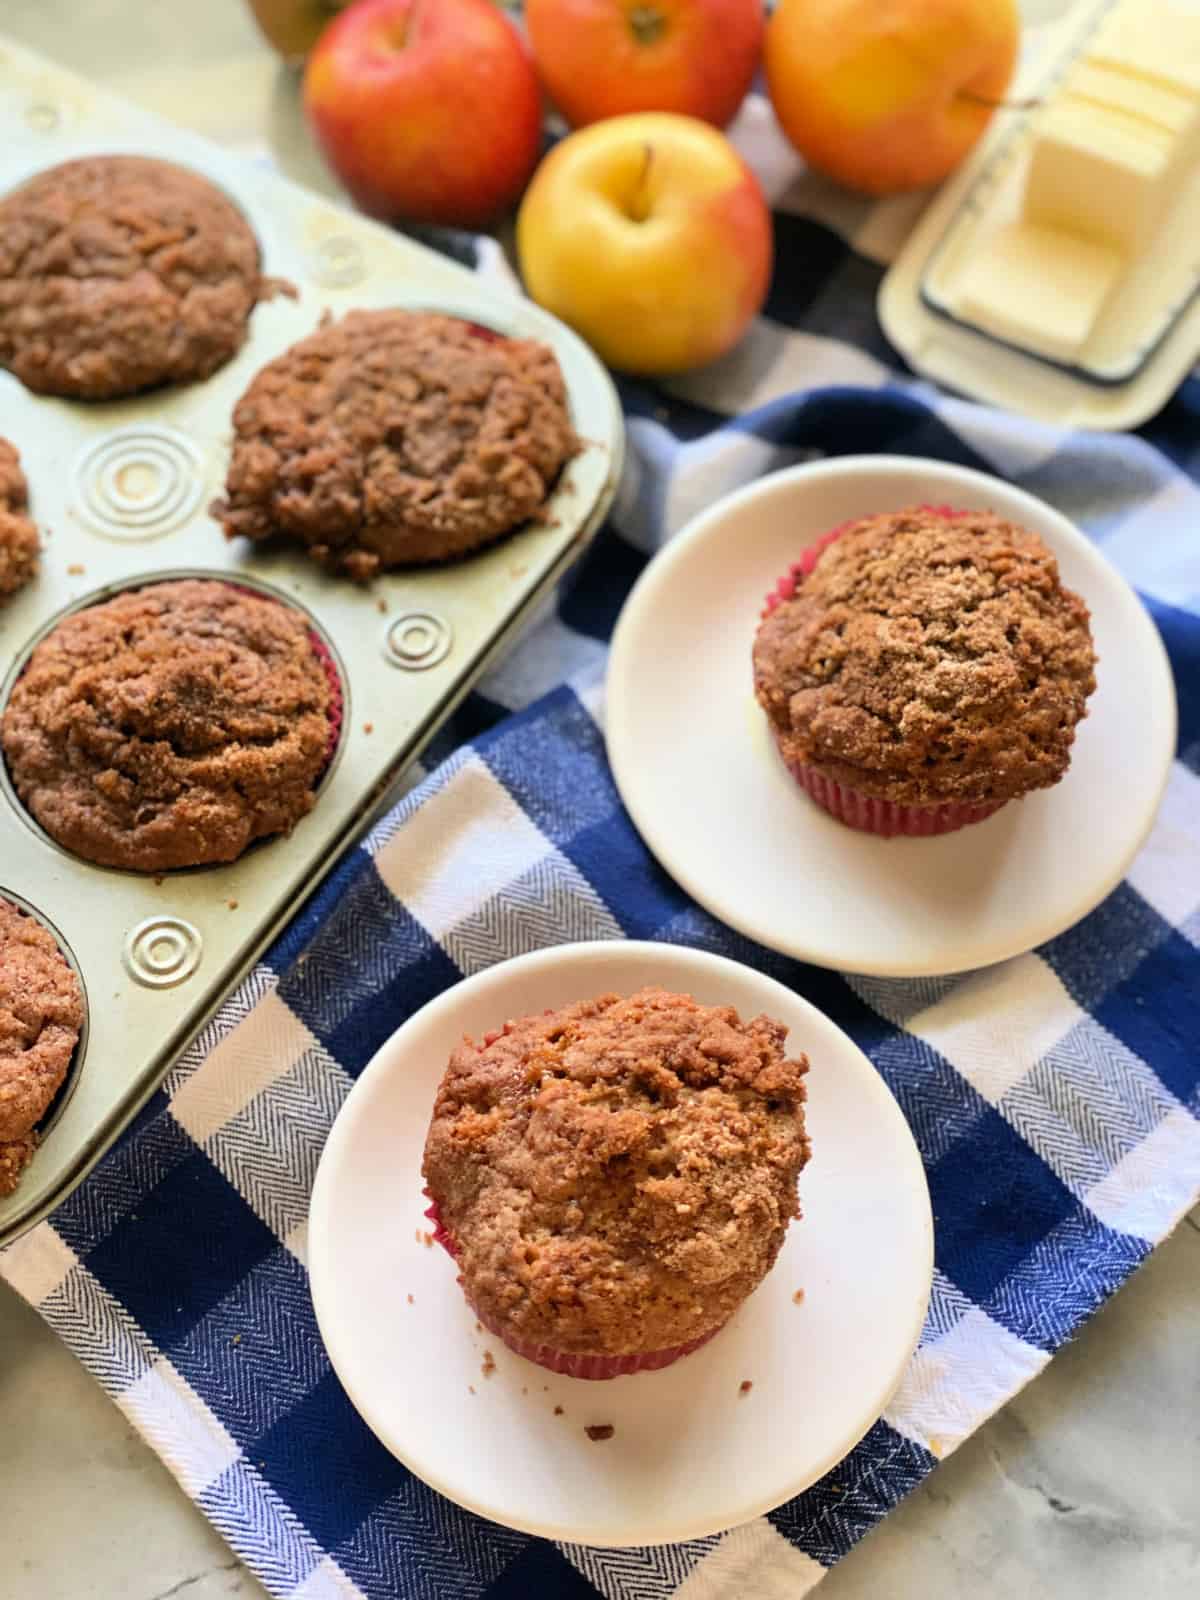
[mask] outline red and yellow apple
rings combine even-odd
[[[304,80],[304,107],[328,162],[362,211],[385,220],[410,220],[471,228],[486,225],[516,200],[535,165],[540,145],[540,93],[530,57],[515,27],[491,0],[357,0],[330,25],[309,57]]]
[[[636,374],[671,374],[710,362],[733,347],[763,303],[768,289],[772,257],[772,222],[758,182],[728,140],[706,122],[669,113],[641,113],[605,120],[569,135],[548,154],[533,177],[517,218],[517,246],[524,283],[533,298],[580,333],[608,365]]]
[[[784,132],[813,167],[850,187],[874,196],[934,185],[950,173],[978,140],[1011,81],[1019,47],[1020,27],[1017,0],[781,0],[765,31],[764,63],[770,96]]]
[[[745,96],[759,62],[763,30],[762,0],[526,0],[524,16],[537,67],[545,88],[567,121],[577,127],[608,117],[646,110],[674,111],[724,126],[732,119]]]

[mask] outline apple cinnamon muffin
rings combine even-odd
[[[125,396],[166,383],[180,383],[208,377],[241,348],[253,306],[271,288],[261,279],[259,243],[245,217],[226,195],[195,171],[141,155],[101,155],[73,160],[43,171],[0,199],[0,361],[28,388],[39,393],[96,400]]]
[[[924,506],[868,517],[837,528],[804,552],[770,597],[753,645],[754,687],[776,745],[793,775],[816,802],[848,825],[887,836],[938,834],[984,819],[1012,799],[1058,783],[1068,769],[1075,733],[1095,686],[1095,658],[1085,601],[1061,584],[1056,558],[1038,535],[991,513]]]
[[[35,819],[61,846],[98,865],[150,872],[233,861],[258,839],[289,831],[315,804],[315,787],[331,756],[341,709],[335,669],[305,617],[288,605],[224,581],[191,579],[156,583],[66,616],[36,647],[13,689],[0,726],[0,742],[16,792]]]
[[[40,544],[36,529],[28,513],[27,487],[18,452],[10,442],[0,436],[0,600],[14,593],[36,574]]]
[[[444,561],[488,545],[539,516],[566,461],[578,450],[561,370],[550,347],[533,340],[506,338],[457,318],[432,313],[386,310],[352,312],[295,344],[257,374],[234,410],[234,443],[224,494],[211,508],[229,538],[293,540],[323,566],[363,581],[388,567]]]
[[[0,1197],[13,1193],[38,1144],[37,1127],[66,1078],[79,1039],[85,1013],[80,982],[47,927],[0,895]]]
[[[785,1054],[786,1027],[763,1015],[744,1023],[732,1007],[703,1005],[690,996],[648,987],[628,999],[612,994],[508,1023],[478,1044],[467,1039],[454,1051],[438,1091],[423,1161],[437,1235],[459,1264],[463,1291],[479,1320],[522,1356],[570,1376],[600,1378],[659,1368],[697,1348],[722,1327],[773,1266],[790,1221],[798,1216],[797,1179],[810,1154],[804,1116],[806,1057]]]

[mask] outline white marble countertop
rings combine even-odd
[[[1010,1600],[1015,1593],[1037,1600],[1177,1600],[1200,1595],[1200,1208],[1044,1373],[950,1459],[822,1584],[822,1600]],[[34,1313],[0,1284],[0,1593],[16,1600],[218,1600],[265,1595],[87,1374]],[[297,80],[264,49],[241,0],[207,0],[193,8],[118,0],[3,0],[2,31],[121,93],[237,148],[269,144],[283,170],[299,181],[335,192],[311,146],[298,107]],[[1027,0],[1041,15],[1061,10],[1065,0]]]

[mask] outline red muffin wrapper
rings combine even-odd
[[[1007,801],[969,803],[945,802],[934,805],[907,805],[881,799],[835,781],[817,767],[789,759],[783,752],[776,729],[771,730],[788,771],[816,804],[846,826],[882,837],[933,837],[985,820],[999,810]],[[765,619],[781,604],[794,597],[798,583],[813,572],[824,550],[862,518],[838,525],[805,548],[766,598],[762,615]],[[924,505],[920,510],[949,519],[973,514],[947,506]]]
[[[605,1380],[646,1371],[660,1370],[701,1347],[720,1331],[720,1327],[711,1330],[695,1340],[662,1350],[621,1354],[563,1352],[545,1344],[522,1340],[493,1320],[470,1299],[460,1274],[459,1281],[468,1304],[480,1322],[515,1354],[557,1374],[587,1380]],[[456,1263],[460,1260],[460,1249],[442,1221],[436,1202],[432,1202],[424,1214],[432,1222],[435,1241],[442,1246]]]

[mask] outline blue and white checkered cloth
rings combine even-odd
[[[903,375],[872,314],[885,212],[850,209],[819,221],[821,193],[778,178],[778,266],[767,312],[738,356],[670,392],[625,385],[632,460],[611,520],[567,590],[443,733],[431,773],[350,856],[203,1032],[118,1146],[58,1212],[0,1257],[0,1272],[42,1312],[270,1591],[291,1600],[412,1597],[493,1600],[760,1600],[800,1596],[937,1463],[1035,1374],[1169,1231],[1200,1191],[1200,381],[1193,378],[1142,437],[1087,437],[1027,424],[945,397]],[[936,1223],[936,1277],[923,1341],[886,1415],[829,1477],[767,1517],[718,1537],[637,1552],[549,1544],[473,1518],[415,1480],[366,1431],[334,1377],[314,1323],[305,1270],[306,1208],[324,1136],[357,1074],[402,1020],[465,973],[554,941],[626,936],[696,944],[759,966],[814,1001],[867,1051],[908,1116],[926,1165]],[[992,471],[1043,497],[1082,524],[1145,597],[1172,654],[1182,714],[1179,753],[1156,831],[1123,885],[1085,921],[1038,951],[978,973],[915,982],[847,977],[781,959],[734,935],[692,904],[648,855],[621,808],[604,758],[601,679],[607,640],[620,605],[647,558],[690,514],[733,486],[794,460],[867,450],[932,455]]]

